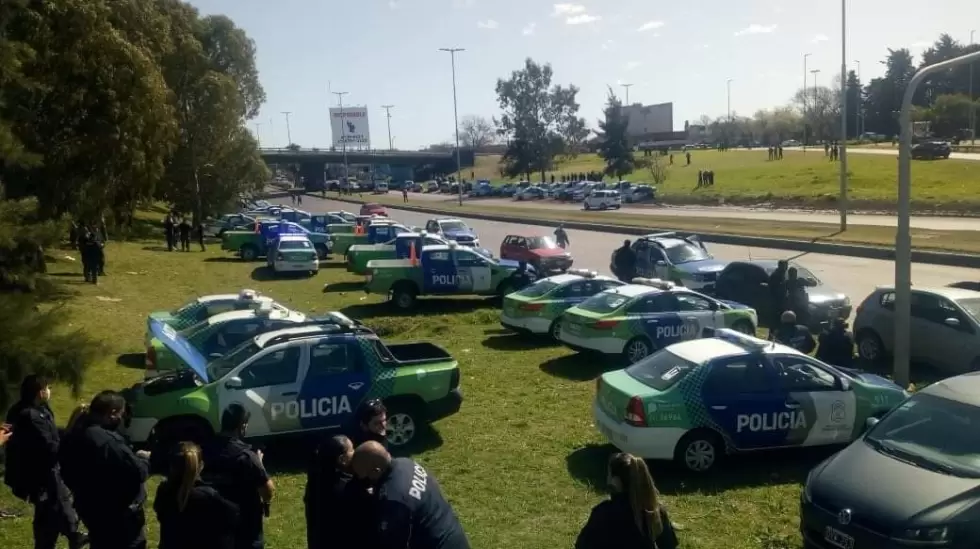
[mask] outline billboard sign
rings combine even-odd
[[[338,148],[343,146],[359,148],[370,148],[370,134],[367,107],[345,107],[344,109],[336,108],[329,109],[333,145]]]

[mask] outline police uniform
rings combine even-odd
[[[816,346],[816,342],[807,327],[799,324],[788,324],[784,323],[779,326],[775,333],[775,338],[776,342],[789,346],[803,353],[808,354],[813,351]]]
[[[215,487],[221,495],[239,507],[240,520],[235,536],[235,548],[240,549],[260,549],[264,548],[263,521],[266,514],[266,507],[259,494],[259,489],[267,484],[269,477],[260,459],[251,446],[236,437],[219,436],[210,445],[206,446],[204,458],[205,467],[202,476],[207,483]]]
[[[96,424],[84,426],[64,436],[59,453],[59,460],[65,482],[73,494],[76,510],[88,529],[91,549],[143,549],[147,548],[144,506],[146,498],[145,482],[149,475],[149,463],[137,456],[118,432]]]
[[[234,535],[239,523],[239,508],[223,497],[213,488],[205,485],[199,481],[189,491],[186,505],[182,511],[178,507],[177,497],[179,486],[167,479],[158,488],[154,502],[154,510],[160,524],[160,542],[159,549],[234,549]]]
[[[377,488],[378,508],[378,540],[380,549],[469,549],[469,542],[452,508],[443,496],[436,480],[420,465],[408,458],[396,458],[391,461],[390,469],[380,478]]]
[[[849,367],[853,367],[854,355],[854,343],[851,334],[845,330],[836,330],[832,329],[822,333],[819,337],[819,344],[817,351],[816,358],[822,361],[836,366]]]

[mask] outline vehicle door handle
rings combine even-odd
[[[785,404],[786,408],[791,409],[797,409],[801,407],[801,404],[797,402],[793,401],[787,401]]]
[[[728,406],[712,406],[710,407],[714,410],[727,410]]]
[[[296,396],[298,395],[298,391],[292,391],[290,392],[286,392],[282,393],[282,396]]]

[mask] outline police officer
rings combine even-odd
[[[147,548],[144,506],[146,498],[145,482],[149,475],[149,452],[143,451],[134,452],[117,431],[122,422],[126,403],[121,395],[112,391],[103,391],[94,397],[82,424],[78,425],[65,435],[59,451],[59,460],[66,485],[72,491],[79,516],[88,528],[91,549],[143,549]]]
[[[629,283],[635,277],[636,271],[636,255],[631,246],[631,241],[627,239],[621,248],[617,249],[614,255],[614,262],[615,274],[621,281]]]
[[[820,334],[816,357],[817,359],[829,364],[849,368],[853,366],[854,358],[854,342],[851,334],[847,329],[849,324],[843,319],[833,319],[831,326]]]
[[[420,465],[408,458],[394,458],[377,442],[366,442],[356,449],[351,463],[355,476],[372,483],[377,503],[377,546],[382,549],[469,549],[469,542],[451,506],[445,499],[435,478]]]
[[[554,233],[557,243],[560,248],[565,249],[570,243],[568,235],[564,228],[564,224],[560,224],[556,229]]]
[[[49,403],[51,388],[47,379],[36,375],[29,375],[21,382],[20,399],[8,412],[7,420],[11,426],[11,432],[16,433],[8,450],[6,479],[16,495],[30,502],[34,507],[33,531],[36,549],[55,549],[59,535],[64,535],[68,540],[70,549],[79,548],[87,542],[87,537],[78,530],[79,522],[71,502],[69,492],[62,479],[58,462],[60,438]]]
[[[528,266],[526,261],[520,260],[518,267],[511,276],[515,291],[518,291],[528,286],[534,281],[527,269]]]
[[[350,463],[355,449],[349,438],[343,435],[335,435],[324,440],[318,445],[309,468],[304,501],[306,514],[308,549],[344,549],[368,546],[362,534],[373,525],[371,501],[365,483],[354,482],[350,470]]]
[[[189,252],[190,248],[191,225],[186,217],[181,220],[181,222],[178,227],[180,246],[180,251]]]
[[[789,346],[803,353],[808,354],[812,352],[816,346],[816,342],[807,327],[797,323],[797,319],[796,314],[792,311],[787,310],[782,313],[779,326],[774,330],[774,337],[776,342]]]
[[[383,403],[380,399],[369,399],[359,405],[354,414],[355,424],[350,431],[350,439],[354,447],[368,441],[375,441],[387,447],[387,410]]]
[[[772,328],[778,327],[779,322],[779,318],[781,314],[786,308],[788,304],[786,285],[786,276],[789,265],[787,260],[781,260],[777,262],[777,267],[770,275],[768,281],[768,287],[770,294],[771,310],[767,319],[767,325]]]
[[[240,521],[235,536],[235,549],[264,549],[263,520],[268,514],[274,491],[274,486],[262,462],[262,453],[253,449],[242,440],[247,430],[250,414],[241,404],[233,403],[221,414],[221,432],[204,450],[204,468],[202,478],[217,489],[220,494],[239,507]]]

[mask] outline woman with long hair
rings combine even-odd
[[[65,429],[65,433],[69,433],[81,428],[85,422],[89,409],[89,404],[83,403],[76,407],[72,412],[69,418]]]
[[[304,497],[308,545],[309,549],[329,548],[334,549],[352,548],[364,544],[363,533],[368,525],[365,521],[370,520],[369,505],[369,496],[360,483],[354,481],[348,467],[354,452],[354,447],[350,439],[343,435],[336,435],[323,440],[317,447],[309,469]]]
[[[204,465],[201,448],[191,442],[182,442],[176,452],[171,456],[170,467],[167,477],[158,488],[153,507],[160,525],[160,549],[234,549],[234,534],[239,518],[238,506],[219,495],[217,491],[201,482],[200,475]]]
[[[679,545],[665,508],[660,501],[660,496],[644,460],[626,453],[617,453],[611,457],[608,467],[608,482],[613,496],[595,506],[576,543],[576,549],[597,549],[604,548],[631,549],[674,549]]]

